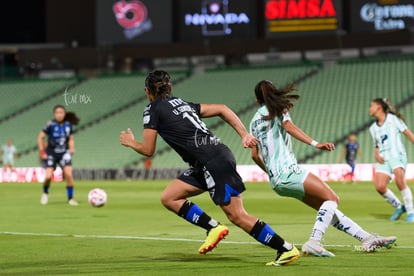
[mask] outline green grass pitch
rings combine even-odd
[[[341,198],[340,209],[369,232],[398,236],[397,246],[372,253],[359,252],[359,242],[351,237],[330,227],[324,238],[325,247],[337,255],[333,258],[302,257],[294,264],[283,267],[267,267],[263,265],[275,257],[274,251],[258,243],[248,235],[228,222],[221,209],[213,204],[206,193],[191,199],[214,218],[229,226],[230,234],[216,249],[206,255],[200,255],[197,251],[205,237],[205,231],[188,223],[165,209],[160,203],[159,197],[168,180],[151,181],[79,181],[75,183],[75,197],[81,204],[76,207],[67,205],[64,183],[52,183],[49,205],[40,206],[41,184],[16,184],[0,183],[0,275],[235,275],[257,275],[267,273],[294,275],[412,275],[414,268],[414,225],[405,222],[405,214],[398,222],[390,222],[388,219],[393,210],[375,191],[372,183],[345,184],[341,183],[329,183]],[[243,194],[245,210],[270,224],[283,237],[299,246],[308,239],[316,212],[295,199],[280,197],[272,191],[267,183],[246,183],[247,191]],[[108,204],[101,208],[93,208],[87,202],[87,192],[94,187],[104,188],[108,194]],[[399,195],[394,184],[390,184],[391,188]]]

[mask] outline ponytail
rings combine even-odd
[[[286,88],[278,89],[273,85],[273,83],[267,80],[261,80],[255,87],[255,92],[256,98],[259,104],[265,104],[267,108],[269,113],[267,116],[263,116],[263,120],[272,120],[273,118],[282,116],[286,112],[293,108],[293,100],[298,100],[301,96],[294,94],[289,94],[296,89],[294,83],[290,83]]]
[[[64,120],[69,122],[73,125],[77,125],[78,124],[80,120],[77,116],[76,113],[72,112],[66,112]]]
[[[377,98],[372,101],[380,105],[385,113],[390,113],[395,115],[403,121],[405,121],[405,119],[401,113],[397,111],[397,110],[393,104],[386,98]]]

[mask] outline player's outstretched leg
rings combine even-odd
[[[362,249],[367,252],[373,252],[380,248],[391,248],[397,239],[395,236],[384,237],[382,236],[371,234],[366,231],[351,219],[343,214],[340,210],[336,209],[332,222],[333,227],[344,232],[362,242]]]

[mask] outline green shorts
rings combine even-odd
[[[406,170],[407,162],[407,156],[405,155],[401,155],[395,158],[392,158],[384,162],[384,164],[376,163],[376,172],[378,172],[386,174],[391,177],[393,173],[393,171],[397,168],[402,168],[405,170]]]
[[[305,193],[304,190],[304,182],[309,173],[309,171],[303,169],[298,167],[294,170],[289,170],[287,173],[283,173],[279,176],[279,180],[276,184],[274,178],[271,178],[271,182],[272,188],[275,192],[281,196],[288,197],[292,197],[302,201]]]

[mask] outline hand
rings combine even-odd
[[[376,161],[381,164],[384,164],[385,162],[385,160],[379,155],[377,156],[375,156]]]
[[[41,159],[47,159],[47,154],[45,150],[44,149],[39,151],[39,155]]]
[[[257,145],[258,143],[258,142],[257,138],[252,135],[248,133],[242,139],[242,143],[245,149],[246,148],[251,148]]]
[[[328,142],[324,142],[322,143],[318,143],[316,146],[317,149],[325,150],[327,151],[331,151],[335,150],[335,145],[332,143]]]
[[[127,132],[123,131],[121,131],[120,137],[120,141],[121,145],[128,147],[131,147],[132,144],[135,140],[134,135],[129,127],[127,130]]]

